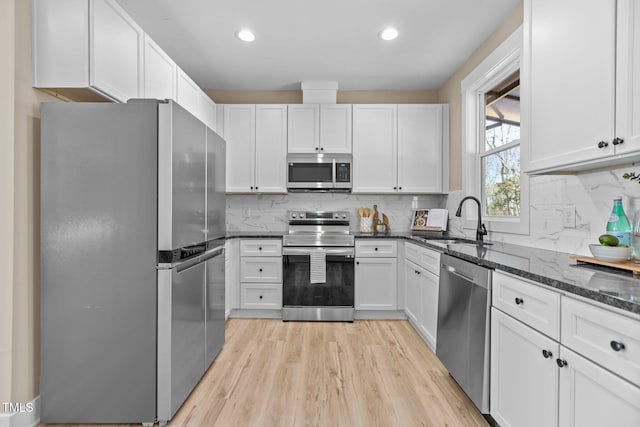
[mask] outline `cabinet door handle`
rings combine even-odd
[[[322,147],[319,149],[322,151],[324,151],[324,148]]]
[[[416,270],[414,270],[414,271],[416,275],[420,275],[420,271]]]
[[[599,148],[604,148],[608,146],[608,143],[604,141],[600,141],[597,146]]]
[[[615,351],[618,352],[622,350],[625,350],[626,347],[625,347],[624,343],[617,341],[612,340],[610,343],[611,348]]]
[[[356,265],[359,265],[361,263],[358,261],[356,261]]]
[[[559,359],[556,359],[556,364],[557,362],[558,367],[563,368],[561,367],[566,367],[568,364],[566,360],[561,359],[557,358]]]
[[[394,186],[393,189],[396,190],[397,190],[397,187]]]
[[[520,298],[516,297],[515,299],[515,303],[518,305],[520,305],[524,303],[524,300]]]
[[[254,188],[255,187],[251,186],[250,189],[253,190]]]
[[[616,137],[616,138],[613,139],[612,144],[614,145],[618,145],[623,143],[625,141],[621,138]]]
[[[542,355],[546,358],[552,358],[553,356],[552,352],[549,351],[545,349],[542,350]]]
[[[315,147],[315,150],[318,151],[319,149],[319,147]]]
[[[402,190],[402,187],[400,185],[399,190]]]

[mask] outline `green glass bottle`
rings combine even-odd
[[[607,234],[617,237],[619,241],[619,245],[623,245],[630,246],[631,227],[622,205],[622,197],[618,197],[614,199],[613,209],[606,227]]]

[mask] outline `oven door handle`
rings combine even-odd
[[[307,248],[293,247],[285,247],[281,250],[283,255],[297,255],[308,256],[316,250],[320,249],[324,251],[327,255],[338,255],[349,256],[353,257],[355,254],[354,247],[340,247],[336,248],[314,247]]]

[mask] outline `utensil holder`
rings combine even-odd
[[[369,217],[361,217],[360,220],[360,232],[363,233],[372,233],[373,231],[373,218]]]

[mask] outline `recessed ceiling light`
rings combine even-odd
[[[253,42],[255,39],[255,35],[250,30],[246,29],[243,29],[236,32],[236,37],[240,40],[246,42]]]
[[[389,27],[382,30],[378,33],[378,37],[383,40],[388,41],[389,41],[393,40],[398,37],[398,32],[395,28],[391,27]]]

